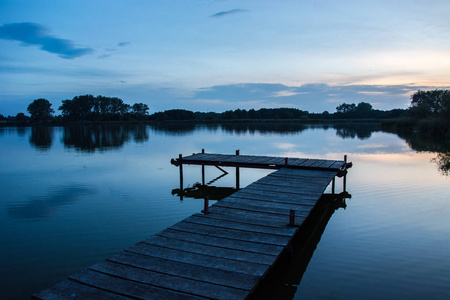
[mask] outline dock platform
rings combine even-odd
[[[351,166],[345,161],[300,159],[201,153],[171,161],[181,169],[183,164],[267,168],[278,170],[254,182],[242,189],[210,206],[206,205],[203,213],[195,214],[117,254],[71,276],[66,280],[50,288],[32,295],[32,299],[244,299],[249,298],[260,282],[270,271],[281,255],[287,251],[292,240],[306,220],[329,184],[333,181],[333,193],[335,177]]]

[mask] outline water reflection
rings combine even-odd
[[[35,147],[36,149],[45,151],[50,149],[52,145],[53,139],[54,129],[53,127],[45,126],[33,126],[31,129],[31,135],[29,140],[30,144],[31,145]]]
[[[229,196],[240,189],[238,189],[231,187],[223,187],[203,185],[199,183],[196,183],[189,187],[182,189],[177,188],[172,190],[172,195],[176,195],[180,197],[180,199],[186,198],[203,199],[208,196],[209,200],[221,200]]]
[[[410,148],[416,151],[421,152],[432,152],[436,153],[436,157],[431,160],[436,165],[439,170],[443,175],[448,176],[450,172],[450,139],[438,139],[428,135],[426,136],[417,134],[413,134],[405,132],[395,132],[398,136],[406,142]]]
[[[121,148],[128,142],[145,143],[149,138],[149,130],[160,132],[171,135],[185,135],[200,129],[215,133],[219,130],[237,135],[246,134],[252,135],[256,133],[263,134],[269,133],[284,134],[291,134],[300,133],[306,130],[315,129],[328,130],[332,129],[336,130],[336,135],[343,139],[358,139],[362,140],[369,139],[374,132],[381,131],[381,126],[376,123],[351,123],[308,124],[300,122],[283,122],[269,121],[267,122],[240,122],[206,123],[202,124],[186,122],[177,122],[154,124],[113,124],[91,125],[74,125],[64,127],[62,141],[65,147],[84,152],[106,151]],[[402,132],[391,132],[396,134],[405,141],[413,150],[434,152],[438,155],[433,161],[444,175],[449,175],[449,167],[448,158],[450,151],[450,140],[436,140],[428,136],[414,135]],[[54,136],[54,128],[47,126],[33,126],[29,140],[30,145],[40,151],[47,151],[52,147]],[[16,127],[17,135],[22,136],[26,135],[27,127]],[[8,129],[1,128],[3,133]]]
[[[150,126],[156,131],[173,134],[184,134],[192,132],[199,129],[206,129],[210,131],[216,131],[220,129],[226,132],[236,134],[253,134],[258,133],[262,134],[269,133],[300,133],[308,129],[321,129],[325,130],[332,129],[336,129],[336,134],[342,138],[351,138],[366,139],[370,137],[373,132],[381,131],[381,126],[377,123],[338,123],[316,124],[308,124],[303,122],[287,121],[268,121],[262,122],[258,121],[248,122],[238,122],[209,123],[199,124],[198,123],[180,122],[161,123]]]
[[[58,208],[62,206],[74,203],[80,198],[84,196],[90,195],[95,193],[95,189],[82,185],[70,185],[70,186],[54,187],[48,195],[32,197],[28,198],[25,202],[13,203],[7,205],[7,211],[9,215],[17,219],[30,220],[38,220],[51,217],[56,213]]]
[[[370,138],[373,132],[381,131],[381,126],[376,123],[353,123],[339,124],[333,124],[333,128],[336,129],[336,135],[344,139],[349,138],[353,139],[356,138],[362,140]]]
[[[22,136],[21,137],[25,136],[26,132],[26,127],[16,127],[17,132],[18,136]]]
[[[116,149],[122,147],[127,142],[131,140],[138,142],[144,142],[148,140],[149,136],[146,126],[142,124],[128,125],[113,124],[109,125],[76,125],[64,127],[63,142],[66,148],[74,148],[77,150],[85,152],[94,152],[97,150],[103,151]]]
[[[443,175],[448,176],[449,176],[450,170],[450,152],[446,152],[448,153],[441,153],[437,154],[436,158],[432,159],[432,162],[436,163],[437,166]]]

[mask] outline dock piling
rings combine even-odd
[[[204,215],[209,214],[209,196],[206,196],[204,199],[204,209],[202,211]]]
[[[236,189],[240,189],[240,168],[238,167],[236,167]],[[240,155],[240,150],[236,150],[236,156]]]
[[[295,210],[291,209],[290,211],[289,218],[289,224],[287,225],[291,226],[295,226]]]

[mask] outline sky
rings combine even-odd
[[[145,1],[85,0],[0,0],[0,114],[7,116],[26,111],[27,105],[37,98],[49,99],[56,111],[63,100],[86,94],[120,97],[126,104],[147,103],[151,113],[168,109],[183,109],[221,112],[225,110],[280,107],[291,107],[312,112],[334,111],[340,103],[370,102],[375,109],[407,108],[412,94],[418,90],[450,88],[450,0],[347,1],[323,0],[238,1],[228,0],[149,0]]]

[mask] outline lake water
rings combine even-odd
[[[347,190],[353,197],[347,201],[347,208],[337,210],[330,219],[295,293],[294,299],[450,299],[450,180],[439,167],[438,154],[433,152],[416,152],[401,138],[364,124],[348,127],[331,127],[268,123],[260,126],[235,124],[208,126],[202,125],[162,126],[130,125],[51,127],[0,128],[0,287],[2,299],[28,299],[29,294],[51,286],[78,271],[128,247],[201,210],[204,201],[172,195],[172,190],[179,187],[179,169],[170,164],[170,159],[200,151],[203,147],[206,152],[232,154],[239,148],[241,154],[340,159],[346,154],[353,165],[347,177]],[[241,188],[266,175],[271,171],[241,169]],[[184,187],[201,181],[201,168],[187,165],[184,169]],[[234,187],[235,179],[231,173],[213,183],[218,186]],[[207,181],[217,178],[222,172],[209,166],[206,170]],[[342,190],[341,181],[337,180],[337,191]]]

